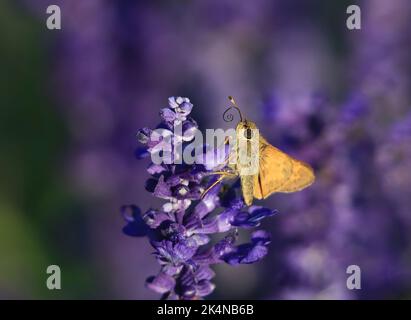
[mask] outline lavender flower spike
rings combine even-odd
[[[210,190],[202,200],[200,195],[215,179],[207,176],[207,172],[214,169],[209,163],[197,164],[157,164],[151,163],[147,170],[151,177],[146,181],[146,189],[156,197],[167,200],[160,209],[148,209],[143,215],[135,205],[121,207],[127,225],[122,230],[128,236],[147,236],[154,249],[154,255],[160,265],[160,270],[157,275],[148,278],[146,282],[147,287],[161,294],[164,299],[199,299],[208,295],[214,290],[215,286],[211,281],[215,274],[209,266],[218,263],[227,263],[231,265],[254,263],[262,259],[268,252],[267,246],[270,242],[270,236],[266,231],[258,230],[252,233],[250,243],[236,245],[238,228],[257,228],[263,219],[276,213],[278,211],[256,206],[245,207],[239,187],[235,185],[223,192],[220,184]],[[190,116],[193,106],[188,98],[172,97],[168,101],[170,106],[160,110],[161,123],[157,127],[165,130],[165,136],[171,137],[172,148],[179,147],[183,150],[194,138],[193,130],[198,129],[197,124]],[[138,153],[158,153],[159,145],[164,142],[161,137],[152,135],[153,129],[144,128],[138,131],[137,137],[144,146]],[[210,236],[217,233],[226,234],[218,243],[211,244]],[[177,136],[173,131],[174,125],[182,125],[182,136]],[[219,207],[223,209],[219,213],[215,213]]]

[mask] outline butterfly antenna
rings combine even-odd
[[[233,97],[231,96],[228,97],[228,98],[232,104],[232,106],[228,107],[224,113],[223,116],[224,121],[229,122],[230,122],[233,120],[233,116],[231,113],[229,114],[226,113],[233,108],[237,110],[239,114],[241,123],[243,121],[243,117],[240,109],[236,103]]]

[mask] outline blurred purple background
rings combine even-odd
[[[239,267],[217,266],[216,291],[209,297],[219,299],[323,299],[411,298],[411,111],[410,96],[411,2],[404,0],[371,0],[358,2],[362,13],[362,29],[351,31],[346,28],[346,8],[352,1],[209,0],[205,1],[115,1],[93,0],[52,1],[62,8],[62,30],[48,31],[45,25],[48,0],[28,1],[3,1],[0,5],[0,89],[2,148],[0,192],[0,298],[101,298],[150,299],[159,297],[144,287],[144,280],[158,268],[147,239],[125,237],[120,230],[124,224],[118,210],[122,204],[134,203],[144,210],[162,205],[144,189],[147,161],[135,159],[133,152],[138,145],[135,135],[139,128],[157,125],[159,108],[166,106],[168,96],[188,96],[194,105],[193,115],[202,129],[228,127],[221,117],[229,95],[233,95],[245,114],[259,125],[261,132],[271,143],[314,167],[317,179],[314,185],[300,193],[273,196],[260,202],[281,212],[264,223],[264,227],[274,233],[268,256],[259,264]],[[51,292],[45,287],[46,268],[50,263],[61,266],[63,291]],[[346,268],[354,263],[362,269],[362,289],[350,291],[346,286]]]

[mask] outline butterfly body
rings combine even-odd
[[[241,187],[244,201],[247,205],[251,205],[254,197],[254,179],[258,173],[259,161],[259,135],[258,130],[254,122],[245,120],[238,123],[236,129],[236,137],[234,146],[231,150],[230,157],[229,166],[238,177],[240,177]]]

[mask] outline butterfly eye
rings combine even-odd
[[[244,132],[244,135],[246,139],[251,139],[252,137],[252,130],[248,128],[248,130],[247,128]]]

